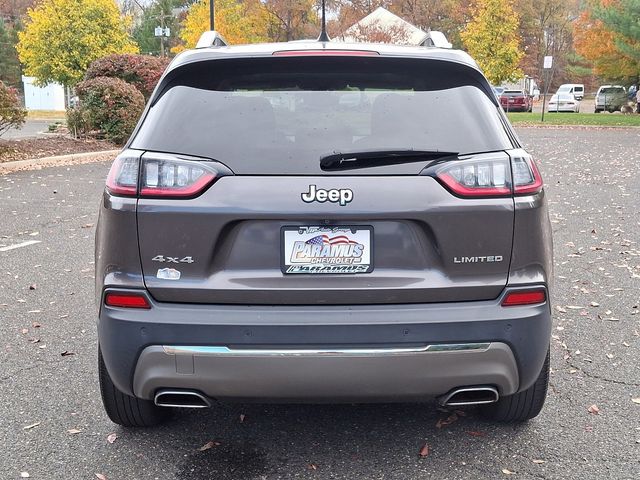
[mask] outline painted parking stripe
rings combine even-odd
[[[20,248],[39,243],[41,243],[41,241],[35,240],[30,240],[18,244],[2,247],[0,247],[0,252],[3,252],[15,249]]]

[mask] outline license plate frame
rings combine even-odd
[[[297,275],[301,274],[318,275],[334,274],[341,275],[352,275],[370,273],[374,270],[374,242],[373,227],[369,225],[287,225],[281,227],[280,236],[280,243],[281,255],[280,264],[282,273],[286,275]],[[328,253],[344,253],[344,257],[332,256],[322,256]]]

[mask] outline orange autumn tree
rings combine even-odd
[[[603,22],[593,17],[589,8],[581,14],[574,24],[574,47],[577,53],[592,64],[594,73],[603,78],[613,80],[620,80],[637,76],[640,69],[640,64],[634,59],[622,52],[616,44],[617,34],[607,29]],[[590,8],[607,7],[613,5],[616,0],[593,0]]]

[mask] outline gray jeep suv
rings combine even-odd
[[[423,401],[435,397],[444,406],[479,405],[481,413],[496,421],[524,421],[537,415],[544,404],[548,381],[551,319],[548,288],[552,271],[552,247],[544,187],[535,161],[524,151],[488,83],[472,59],[463,52],[439,48],[317,42],[300,42],[228,47],[217,44],[177,56],[163,76],[128,143],[111,168],[101,204],[96,239],[96,292],[99,305],[99,376],[104,407],[111,420],[125,426],[150,426],[163,420],[172,407],[208,407],[215,401],[321,402]]]

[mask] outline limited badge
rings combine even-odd
[[[158,269],[157,273],[156,277],[159,279],[172,280],[179,280],[181,276],[181,272],[175,269],[171,268],[165,268],[161,269]]]

